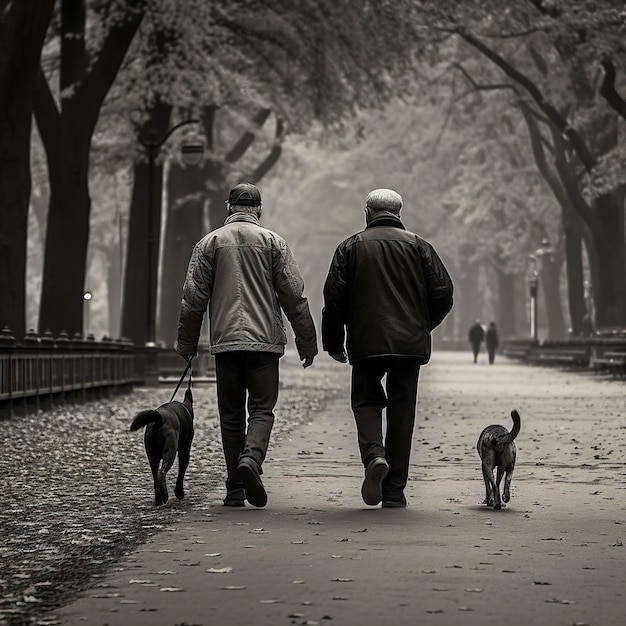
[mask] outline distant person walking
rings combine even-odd
[[[477,360],[481,345],[485,337],[485,330],[478,319],[470,329],[468,334],[468,338],[471,345],[473,355],[474,363],[477,363]]]
[[[285,313],[294,331],[296,347],[305,368],[312,365],[318,351],[316,332],[304,291],[304,283],[291,251],[283,238],[260,225],[261,197],[259,190],[252,184],[242,183],[231,188],[227,204],[227,217],[224,226],[209,233],[197,243],[191,256],[184,286],[178,330],[177,352],[186,358],[196,353],[203,318],[208,306],[210,323],[210,347],[216,363],[217,394],[222,440],[227,472],[225,506],[244,506],[244,498],[257,507],[264,507],[268,497],[260,477],[274,421],[274,408],[277,401],[279,385],[279,358],[283,355],[286,337],[281,308]],[[248,414],[246,430],[246,397]]]
[[[335,361],[352,364],[351,407],[355,418],[360,455],[366,472],[361,491],[365,504],[387,507],[405,507],[407,503],[404,490],[407,483],[420,367],[429,361],[431,350],[431,331],[440,324],[453,305],[453,285],[449,274],[432,246],[416,234],[406,230],[400,218],[403,201],[398,193],[389,189],[375,189],[367,195],[365,211],[366,228],[343,241],[335,251],[324,287],[324,307],[322,315],[323,347]],[[382,414],[386,407],[386,425],[384,440]],[[380,383],[386,374],[386,388]]]
[[[495,322],[491,321],[489,325],[485,334],[485,342],[488,354],[489,364],[493,364],[495,360],[495,356],[499,341],[498,333],[496,327]]]

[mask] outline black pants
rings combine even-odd
[[[274,421],[274,408],[278,398],[279,376],[279,354],[265,352],[245,351],[236,351],[217,354],[215,359],[216,363],[217,395],[222,441],[227,471],[226,487],[228,491],[243,487],[237,472],[237,467],[240,457],[245,456],[251,457],[261,466],[265,458]],[[246,394],[248,416],[246,425]]]
[[[472,350],[474,361],[475,364],[477,362],[477,358],[480,351],[480,342],[476,343],[475,341],[473,344],[472,342]]]
[[[380,456],[386,458],[390,469],[382,485],[384,499],[400,499],[408,479],[409,464],[415,418],[420,363],[414,358],[389,356],[368,358],[353,365],[352,374],[351,404],[357,428],[358,442],[362,461],[365,466],[375,457]],[[386,432],[383,441],[383,423],[382,412],[386,407]],[[382,380],[386,373],[386,384],[383,390]]]

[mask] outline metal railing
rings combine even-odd
[[[9,417],[16,413],[25,413],[47,408],[56,404],[81,401],[118,392],[129,392],[135,385],[168,384],[181,375],[184,369],[184,361],[173,349],[158,346],[137,348],[130,340],[104,338],[98,342],[91,334],[86,339],[78,335],[70,339],[63,331],[56,339],[49,333],[39,336],[30,330],[20,343],[12,335],[10,330],[6,327],[0,331],[0,418]],[[215,382],[215,362],[208,345],[200,344],[197,357],[193,362],[193,376],[196,382]]]
[[[47,333],[40,337],[30,331],[19,344],[6,328],[0,332],[0,414],[5,416],[26,408],[29,403],[36,410],[42,405],[92,397],[99,393],[108,393],[130,389],[134,384],[143,382],[137,377],[135,351],[132,342],[122,339],[116,341],[107,338],[97,341],[91,336],[86,339],[79,337],[70,338],[63,332],[56,339]]]

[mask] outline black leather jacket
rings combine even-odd
[[[346,239],[336,249],[324,287],[324,308],[322,314],[322,339],[324,350],[331,354],[343,353],[345,342],[350,363],[374,356],[408,356],[417,358],[421,363],[429,362],[431,351],[431,331],[440,324],[453,305],[453,286],[450,276],[431,244],[406,229],[400,219],[387,215],[371,220],[365,230]]]

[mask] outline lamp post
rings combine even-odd
[[[537,322],[537,301],[538,283],[537,260],[536,255],[530,255],[529,258],[531,262],[531,272],[528,280],[529,282],[530,308],[530,336],[533,341],[537,341],[538,337]]]
[[[147,234],[148,250],[148,284],[147,315],[147,340],[146,347],[156,348],[156,307],[158,284],[158,268],[159,248],[158,244],[161,226],[155,215],[156,206],[155,201],[155,164],[161,148],[174,131],[186,125],[197,124],[197,120],[186,120],[175,125],[168,130],[163,137],[158,138],[156,131],[150,131],[146,139],[138,135],[138,140],[147,151],[148,157],[148,230]],[[184,143],[181,150],[184,163],[195,166],[202,158],[205,146],[199,141]]]
[[[90,303],[93,297],[93,293],[89,291],[85,291],[83,295],[84,305],[84,328],[83,337],[86,339],[89,333],[90,321]]]
[[[541,242],[540,246],[529,258],[531,262],[531,272],[529,278],[530,302],[530,336],[533,341],[538,341],[538,288],[540,272],[543,270],[543,264],[545,259],[551,259],[552,249],[548,239],[544,238]]]

